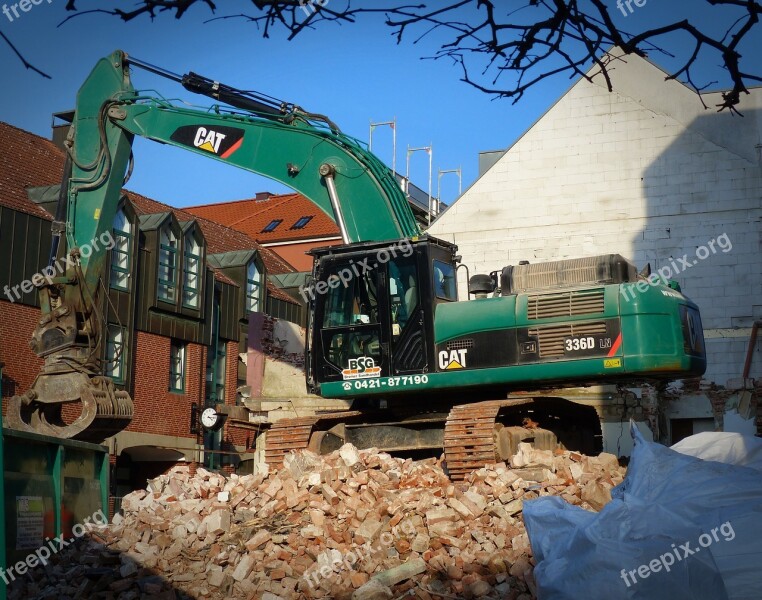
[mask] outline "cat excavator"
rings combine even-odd
[[[359,141],[345,134],[330,118],[260,93],[240,90],[192,73],[180,76],[117,51],[99,61],[78,92],[75,116],[67,140],[68,156],[53,228],[52,260],[67,256],[67,272],[40,284],[41,318],[30,343],[45,363],[31,390],[11,400],[6,421],[13,428],[98,442],[128,425],[134,408],[130,396],[102,374],[103,298],[106,293],[107,249],[82,253],[84,245],[110,231],[128,167],[134,135],[170,145],[277,180],[302,194],[337,222],[344,243],[312,251],[315,266],[304,295],[308,302],[306,380],[307,390],[326,398],[347,399],[351,410],[278,421],[267,431],[266,462],[278,463],[288,451],[302,447],[325,453],[348,441],[360,447],[377,447],[392,451],[444,448],[448,468],[455,479],[494,459],[508,457],[522,440],[551,448],[561,444],[585,449],[594,433],[577,415],[587,408],[542,395],[544,389],[609,383],[623,385],[701,376],[707,366],[699,310],[672,282],[644,278],[633,265],[617,254],[543,263],[514,265],[468,278],[469,300],[458,299],[457,273],[462,266],[454,244],[423,234],[393,173]],[[218,103],[205,110],[178,104],[133,88],[130,67],[150,70]],[[62,408],[73,401],[82,403],[82,413],[73,420],[64,418]]]

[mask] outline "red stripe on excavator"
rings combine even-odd
[[[228,149],[225,153],[221,155],[221,158],[225,159],[229,157],[238,149],[239,149],[242,144],[243,140],[243,138],[242,138],[232,145],[230,149]]]
[[[622,340],[622,334],[620,333],[616,339],[614,343],[607,356],[610,357],[614,356],[620,348]]]

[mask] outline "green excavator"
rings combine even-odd
[[[67,272],[40,285],[42,318],[32,337],[32,349],[46,361],[31,390],[11,400],[7,421],[11,427],[78,439],[101,440],[129,424],[133,409],[131,398],[103,376],[97,359],[103,331],[99,300],[105,292],[107,250],[83,253],[79,248],[111,230],[135,135],[182,148],[274,179],[303,194],[337,222],[344,244],[313,251],[313,277],[303,294],[308,303],[306,381],[308,390],[323,397],[351,400],[351,410],[276,422],[267,433],[266,460],[276,464],[290,449],[305,448],[326,452],[345,442],[393,450],[444,449],[450,472],[457,477],[493,459],[509,456],[523,440],[545,447],[585,445],[595,431],[578,417],[585,408],[543,395],[543,390],[608,383],[628,385],[701,376],[707,366],[699,310],[673,283],[646,278],[618,254],[534,264],[518,264],[468,278],[469,300],[458,299],[457,273],[463,267],[454,244],[423,234],[393,173],[360,142],[342,133],[329,118],[255,92],[242,91],[192,73],[180,76],[117,52],[99,61],[78,93],[76,111],[67,142],[68,159],[53,230],[54,250],[50,260],[69,255]],[[187,90],[213,98],[220,103],[203,110],[174,104],[134,89],[129,67],[142,68],[182,84]],[[81,401],[83,413],[71,423],[62,417],[62,406]]]

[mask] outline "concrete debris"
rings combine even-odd
[[[471,473],[464,482],[452,483],[436,458],[419,461],[396,458],[373,449],[360,451],[350,445],[322,458],[304,450],[287,456],[282,469],[265,475],[225,476],[199,468],[193,477],[187,467],[177,467],[122,499],[123,514],[110,524],[54,556],[49,564],[18,578],[9,589],[9,598],[180,599],[234,598],[367,600],[407,597],[429,600],[440,598],[531,600],[536,597],[531,548],[521,517],[524,501],[552,494],[589,510],[599,510],[611,499],[610,489],[622,481],[625,471],[611,454],[591,457],[565,451],[540,451],[523,443],[512,466],[495,464]]]

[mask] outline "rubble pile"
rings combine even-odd
[[[287,455],[282,469],[267,475],[225,476],[200,469],[191,477],[187,467],[179,467],[149,483],[147,490],[133,492],[122,500],[123,515],[116,515],[112,525],[93,533],[85,545],[59,556],[59,562],[31,572],[23,586],[11,590],[10,598],[256,598],[265,600],[327,598],[347,600],[485,598],[528,600],[536,597],[530,544],[522,521],[523,501],[556,494],[569,502],[597,512],[610,498],[610,489],[622,481],[625,472],[611,453],[590,457],[566,451],[538,451],[523,443],[510,465],[498,464],[479,469],[462,482],[451,483],[436,458],[415,462],[348,445],[325,457],[305,451]]]

